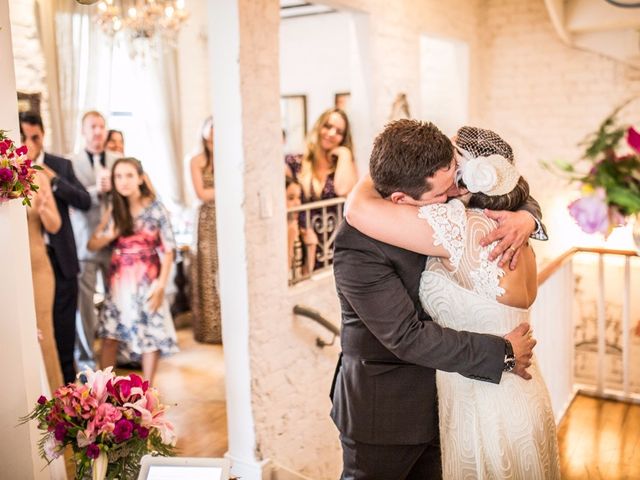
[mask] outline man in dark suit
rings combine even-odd
[[[24,112],[20,114],[20,129],[23,144],[28,146],[28,156],[35,164],[40,165],[50,180],[55,199],[62,221],[62,225],[58,233],[46,237],[48,255],[54,271],[55,279],[55,297],[53,311],[54,332],[62,370],[65,382],[71,382],[75,380],[74,349],[76,333],[75,321],[78,293],[78,280],[79,266],[74,236],[69,215],[69,206],[82,210],[88,210],[91,205],[91,199],[89,194],[75,176],[71,162],[67,159],[46,153],[43,148],[44,128],[40,114]]]
[[[528,324],[522,324],[504,337],[457,331],[441,327],[430,319],[422,309],[419,298],[420,277],[425,267],[425,256],[373,240],[343,221],[336,238],[334,248],[334,275],[342,311],[341,356],[337,366],[331,393],[333,405],[331,416],[339,430],[343,451],[343,479],[437,479],[442,477],[441,469],[435,375],[435,369],[453,372],[481,381],[499,383],[504,371],[530,378],[527,372],[535,340],[530,338]],[[376,139],[371,156],[370,172],[376,187],[387,200],[416,206],[443,202],[457,190],[454,184],[455,162],[453,144],[433,124],[401,119],[389,125]],[[538,204],[531,199],[523,211],[501,213],[500,236],[505,238],[492,253],[506,253],[502,260],[509,261],[526,238],[540,228]]]

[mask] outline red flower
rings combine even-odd
[[[6,140],[0,141],[0,155],[5,155],[7,151],[8,151],[10,147],[12,142],[8,139],[4,139]]]
[[[122,418],[116,422],[115,427],[113,432],[116,442],[120,443],[131,438],[133,431],[133,423],[125,418]]]
[[[22,145],[22,146],[15,150],[15,153],[20,156],[27,154],[28,150],[27,146],[26,145]]]
[[[640,133],[636,131],[633,127],[630,127],[627,131],[627,141],[629,146],[638,153],[640,153]]]

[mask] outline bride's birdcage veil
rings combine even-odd
[[[456,175],[458,182],[463,184],[471,193],[480,193],[490,196],[497,196],[507,194],[515,188],[521,176],[513,164],[514,160],[513,152],[509,144],[504,141],[500,136],[489,130],[466,126],[459,129],[454,141],[458,154],[458,169]]]
[[[474,157],[487,157],[493,155],[499,155],[514,163],[514,158],[513,151],[510,145],[506,142],[497,134],[493,131],[469,126],[463,126],[457,131],[455,139],[455,145],[460,149],[470,153]]]

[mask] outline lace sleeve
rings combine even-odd
[[[427,220],[433,229],[434,233],[434,245],[441,245],[449,252],[450,256],[449,260],[454,268],[457,269],[463,254],[466,241],[466,211],[464,205],[459,200],[453,199],[447,203],[428,205],[421,207],[418,214],[419,218]]]

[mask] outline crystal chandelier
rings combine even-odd
[[[170,45],[175,47],[178,32],[189,16],[184,7],[184,0],[101,0],[97,5],[97,12],[94,18],[96,22],[108,36],[115,37],[122,33],[128,37],[132,51],[132,57],[136,54],[141,42],[148,43],[161,37],[166,40]]]

